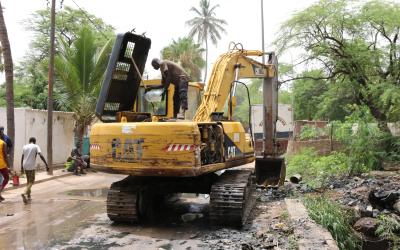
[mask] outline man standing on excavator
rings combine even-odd
[[[171,61],[165,60],[161,60],[157,58],[154,58],[151,63],[154,69],[160,69],[162,77],[161,86],[150,87],[146,90],[164,88],[163,97],[167,92],[169,85],[172,83],[175,87],[173,100],[174,106],[174,117],[180,119],[184,119],[185,115],[185,112],[188,108],[188,100],[187,96],[189,76],[182,67],[175,63]]]

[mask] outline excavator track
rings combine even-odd
[[[143,184],[140,180],[136,180],[133,176],[129,176],[124,179],[113,183],[108,191],[107,198],[107,214],[110,219],[111,220],[118,223],[135,223],[139,221],[140,196],[139,198],[141,188],[143,188]]]
[[[212,185],[210,195],[210,211],[209,215],[211,224],[225,226],[243,226],[246,221],[255,202],[253,195],[255,188],[252,181],[252,175],[251,171],[245,170],[228,170]]]
[[[123,181],[113,183],[108,191],[107,200],[107,214],[110,219],[115,222],[120,223],[133,223],[138,222],[139,213],[138,212],[138,194],[136,190],[129,186],[127,186],[125,180],[121,180]]]

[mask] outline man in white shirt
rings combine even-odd
[[[45,159],[41,153],[40,147],[36,144],[36,138],[32,137],[29,140],[29,144],[28,144],[23,147],[23,151],[21,161],[21,174],[24,170],[26,175],[27,180],[27,184],[26,191],[22,194],[21,195],[23,199],[23,201],[26,205],[31,199],[31,189],[35,180],[36,160],[36,156],[39,155],[42,160],[45,164],[46,166],[46,170],[49,171],[48,165]]]

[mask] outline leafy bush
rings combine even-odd
[[[371,117],[368,110],[364,107],[356,107],[353,107],[354,111],[351,116],[346,117],[346,122],[334,122],[330,125],[333,127],[333,138],[344,145],[344,152],[348,155],[349,161],[348,160],[350,174],[356,174],[380,168],[382,156],[385,154],[385,150],[382,146],[382,143],[385,136]]]
[[[393,245],[393,249],[399,249],[400,239],[400,222],[396,220],[393,216],[387,215],[381,215],[377,217],[380,223],[376,231],[376,234],[380,237],[391,241]]]
[[[338,177],[348,175],[349,171],[348,166],[348,160],[347,156],[343,153],[339,152],[333,152],[329,155],[325,156],[319,156],[317,152],[311,148],[306,148],[299,153],[293,156],[288,159],[287,171],[288,177],[294,174],[298,174],[302,175],[304,181],[308,183],[312,187],[316,188],[324,186],[330,178],[334,177]]]
[[[343,146],[340,152],[333,152],[329,155],[320,157],[314,149],[305,149],[298,154],[288,159],[288,175],[295,174],[301,174],[303,178],[310,186],[317,187],[324,186],[329,178],[335,178],[345,175],[353,175],[378,169],[381,167],[383,161],[400,162],[400,138],[391,136],[391,134],[382,132],[373,118],[365,107],[352,107],[353,112],[344,122],[336,121],[330,123],[326,130],[332,129],[333,133],[333,139],[340,142]],[[301,134],[301,138],[312,138],[324,132],[319,131],[313,127],[305,126]]]
[[[302,128],[299,136],[300,140],[304,140],[317,139],[321,137],[325,137],[328,136],[329,129],[328,127],[320,128],[314,126],[308,125],[306,125],[302,127]]]
[[[344,210],[336,203],[322,196],[307,196],[304,200],[305,205],[308,211],[309,216],[317,223],[321,225],[328,230],[336,241],[340,249],[344,250],[361,249],[361,245],[359,240],[353,232],[350,225],[353,218],[353,214],[348,211]]]

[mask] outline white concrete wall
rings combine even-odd
[[[15,132],[14,151],[14,167],[19,171],[22,151],[22,147],[29,142],[29,137],[35,137],[38,145],[39,145],[45,158],[47,159],[47,110],[37,110],[22,108],[15,108]],[[69,112],[53,112],[53,164],[63,164],[73,148],[74,132],[74,121],[72,117],[73,113]],[[0,125],[5,126],[5,132],[7,135],[6,116],[6,108],[0,108]],[[36,163],[40,166],[44,166],[43,162],[38,158]]]

